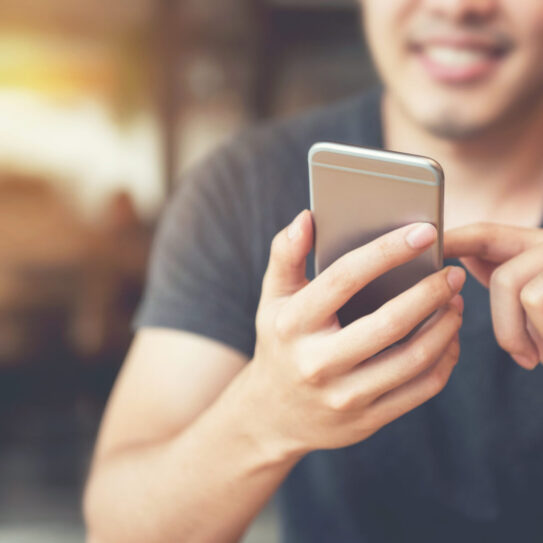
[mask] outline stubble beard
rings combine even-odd
[[[453,142],[467,142],[495,134],[500,131],[508,131],[516,126],[521,128],[523,124],[527,124],[536,111],[543,112],[543,81],[531,88],[526,90],[517,97],[515,101],[504,107],[500,113],[486,120],[475,121],[468,119],[461,113],[462,106],[454,107],[445,107],[434,115],[432,119],[422,119],[412,112],[407,104],[402,100],[396,100],[405,115],[429,133],[437,138]]]

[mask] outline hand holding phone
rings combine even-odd
[[[339,325],[336,313],[353,295],[393,268],[418,258],[436,241],[437,233],[433,226],[426,224],[409,225],[392,231],[341,256],[310,282],[306,277],[306,258],[312,248],[314,230],[310,213],[306,210],[274,238],[256,319],[257,339],[254,358],[240,377],[235,394],[237,400],[244,398],[258,424],[255,431],[262,449],[273,452],[274,458],[294,461],[311,450],[346,446],[363,440],[383,426],[437,394],[446,384],[458,358],[459,347],[457,334],[462,321],[462,301],[458,294],[466,277],[462,268],[442,269],[426,277],[376,310],[343,327]],[[406,342],[396,344],[423,321],[427,321]]]

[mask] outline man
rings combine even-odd
[[[139,331],[114,391],[104,419],[86,495],[86,515],[91,542],[173,541],[234,542],[277,488],[285,542],[354,542],[541,541],[543,537],[543,372],[537,366],[543,354],[543,234],[539,228],[543,210],[543,4],[538,0],[361,0],[369,43],[384,84],[384,91],[239,139],[188,176],[167,213],[156,243],[148,290],[139,318]],[[461,333],[463,270],[454,264],[419,283],[368,316],[341,330],[334,314],[344,301],[375,277],[420,253],[435,240],[435,230],[429,225],[408,225],[346,255],[316,278],[304,266],[314,235],[308,210],[284,227],[308,202],[305,153],[317,139],[376,146],[435,157],[446,171],[446,249],[448,257],[462,257],[469,272],[463,291],[466,302]],[[401,337],[437,308],[437,313],[410,340],[368,359]],[[459,333],[464,352],[453,374],[459,353]]]

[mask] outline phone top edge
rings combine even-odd
[[[408,177],[389,174],[382,173],[378,171],[358,169],[359,168],[352,168],[335,165],[330,165],[325,163],[313,162],[310,164],[313,166],[325,168],[332,170],[356,173],[378,177],[393,179],[401,181],[421,184],[436,187],[440,186],[439,178],[433,181],[428,181],[413,177]]]
[[[308,153],[308,162],[310,166],[314,163],[315,155],[321,152],[330,152],[342,154],[355,157],[375,159],[394,164],[401,163],[408,165],[419,167],[431,172],[436,181],[436,185],[442,185],[444,181],[444,176],[442,167],[436,160],[424,156],[372,148],[363,147],[327,142],[317,142],[312,145]]]

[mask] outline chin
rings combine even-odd
[[[410,101],[408,97],[404,102],[404,110],[415,123],[441,139],[460,141],[470,140],[484,135],[500,126],[507,117],[508,108],[503,104],[489,103],[488,94],[486,99],[479,99],[468,92],[464,95],[458,94],[452,100],[448,97],[440,101],[435,95],[433,100],[421,100],[421,96],[432,96],[432,93],[425,94],[421,93]]]
[[[430,133],[442,139],[458,141],[463,141],[473,139],[483,135],[494,126],[493,120],[477,118],[468,114],[459,107],[454,108],[449,107],[440,110],[432,115],[425,115],[414,119]]]

